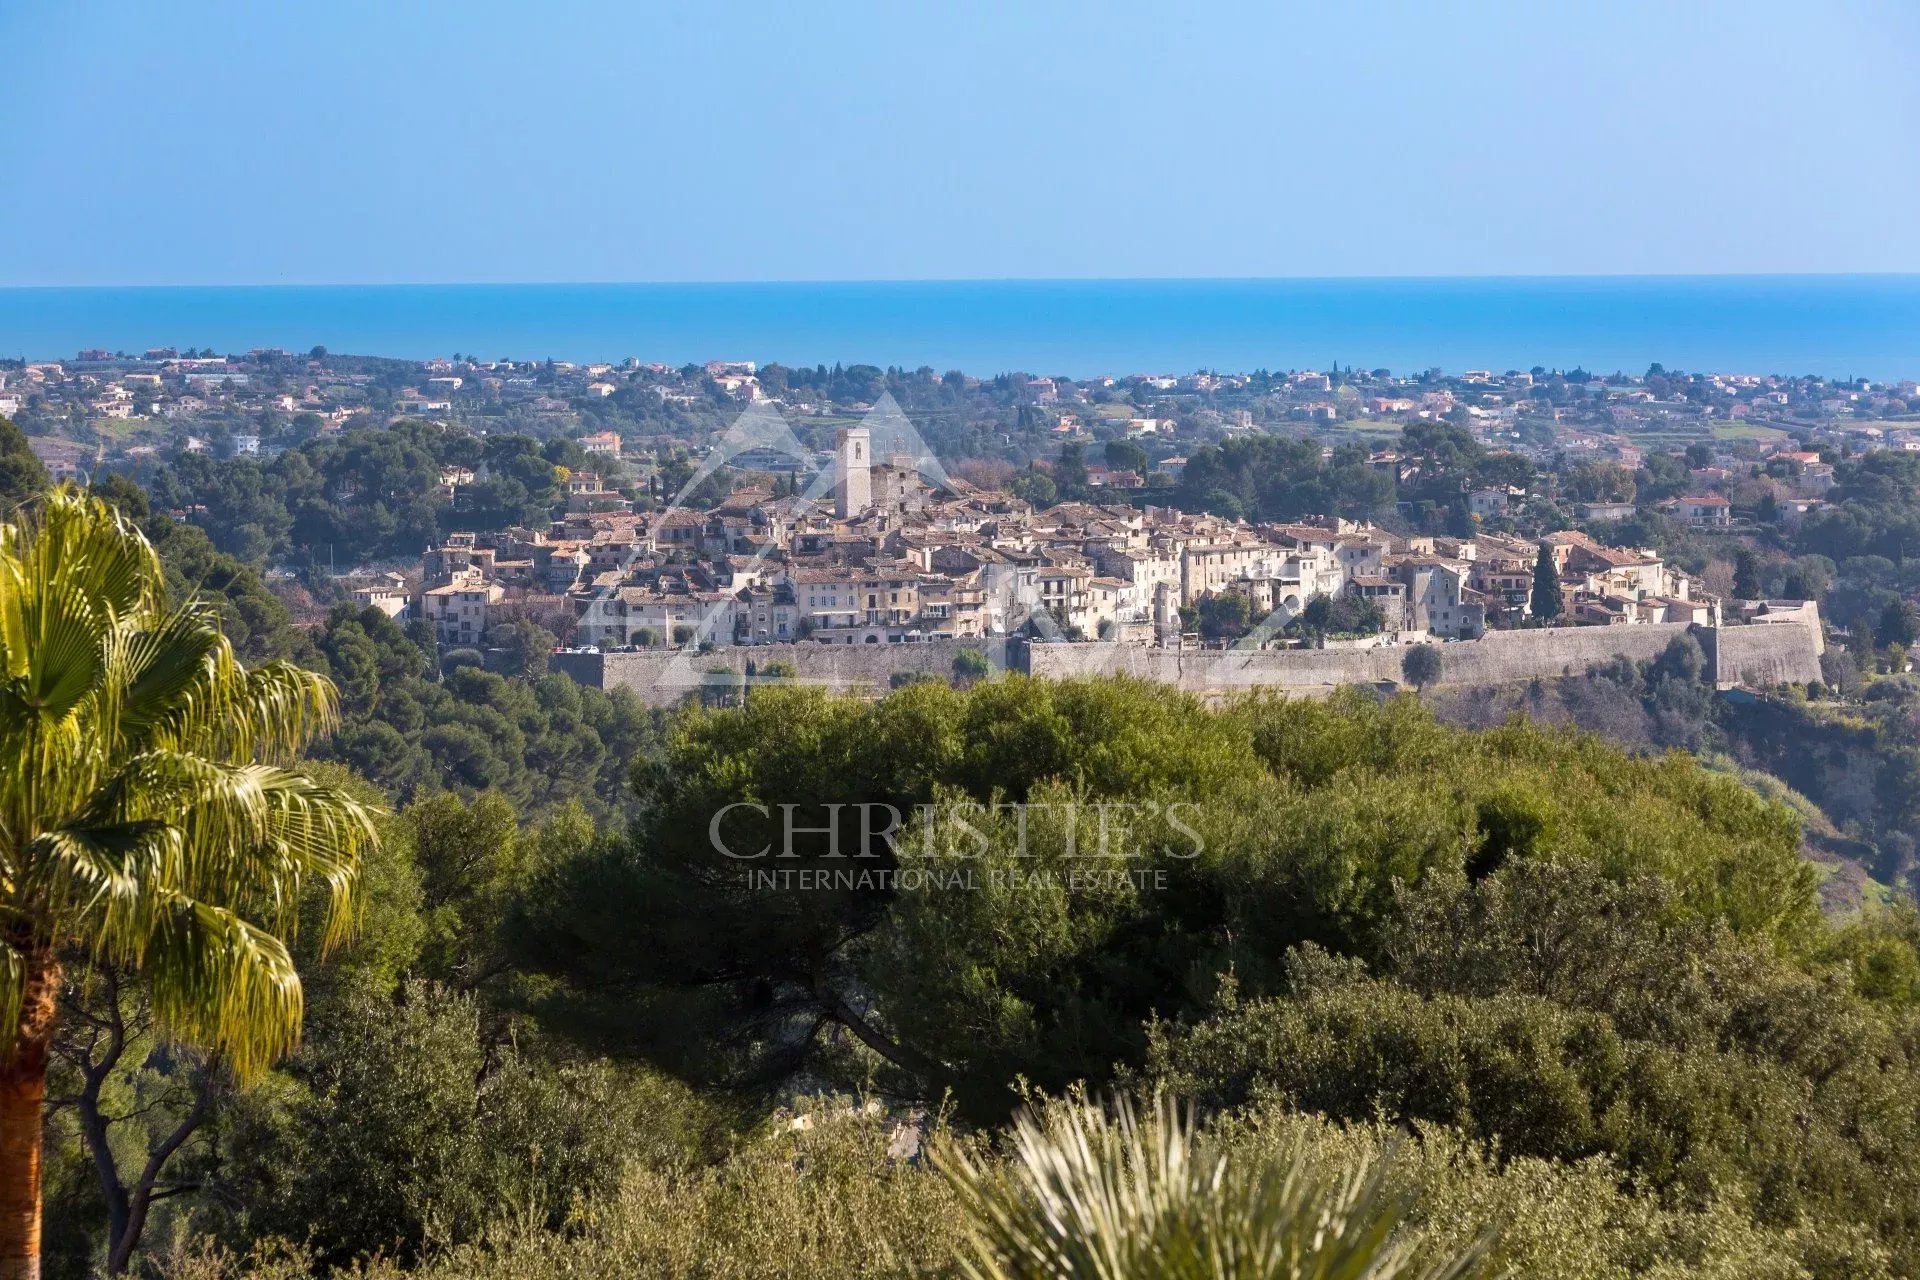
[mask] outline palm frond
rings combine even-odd
[[[6,646],[3,668],[13,676],[39,683],[54,683],[33,661],[47,656],[38,647],[54,636],[72,642],[68,620],[86,619],[93,639],[110,628],[114,620],[157,611],[164,581],[157,555],[144,537],[116,508],[64,484],[24,511],[0,544],[1,577],[6,588],[0,602],[0,645]],[[55,667],[72,659],[72,653],[53,654]]]
[[[272,757],[293,754],[317,737],[331,731],[337,722],[338,696],[331,680],[281,659],[244,672],[244,688],[229,708],[229,741],[234,752]]]
[[[288,757],[335,725],[337,702],[332,684],[324,677],[282,660],[247,671],[212,620],[191,606],[170,616],[158,626],[131,639],[124,656],[126,697],[116,718],[130,749],[163,746],[210,752],[237,758]]]
[[[154,625],[127,636],[117,656],[121,695],[112,719],[129,749],[138,750],[157,739],[176,740],[189,725],[214,722],[221,712],[217,695],[224,638],[195,608],[174,611]]]
[[[956,1145],[941,1149],[939,1164],[970,1215],[972,1227],[962,1272],[975,1280],[1368,1280],[1452,1280],[1472,1273],[1485,1251],[1478,1247],[1462,1255],[1428,1256],[1407,1221],[1409,1205],[1386,1190],[1383,1163],[1365,1158],[1345,1169],[1319,1167],[1301,1141],[1269,1160],[1236,1159],[1213,1147],[1171,1100],[1160,1096],[1144,1119],[1123,1099],[1110,1114],[1090,1104],[1056,1104],[1043,1116],[1025,1113],[1015,1125],[1015,1154],[1010,1166],[978,1162]]]
[[[262,888],[273,895],[271,907],[263,903],[263,913],[290,937],[297,931],[299,902],[317,885],[326,901],[319,944],[323,953],[349,938],[357,919],[359,875],[363,855],[377,840],[373,812],[344,790],[317,783],[303,774],[267,766],[252,766],[269,816],[264,848],[274,856],[274,873],[262,877]]]
[[[82,594],[83,588],[72,582],[56,581],[32,598],[20,602],[24,640],[36,659],[16,681],[17,692],[38,717],[43,733],[60,726],[100,680],[106,663],[96,603]]]
[[[244,1074],[292,1046],[300,1029],[301,989],[285,945],[312,899],[323,903],[323,945],[339,941],[354,922],[361,854],[376,840],[370,813],[350,796],[307,779],[289,765],[293,754],[335,722],[336,694],[326,678],[282,662],[247,671],[203,604],[166,610],[160,560],[139,530],[114,508],[64,485],[0,524],[0,922],[50,946],[78,946],[144,973],[169,1032],[219,1050]],[[18,1041],[24,971],[20,954],[0,953],[0,1062]]]
[[[7,1057],[17,1036],[24,1004],[28,977],[28,967],[25,957],[5,940],[0,938],[0,1062]]]
[[[31,579],[50,584],[57,583],[77,590],[104,614],[121,616],[158,611],[165,582],[158,557],[144,536],[119,509],[71,485],[61,485],[46,496],[37,509],[24,517],[27,528],[20,541]]]
[[[376,839],[372,813],[351,795],[286,769],[264,764],[229,765],[180,751],[152,750],[132,758],[97,790],[89,825],[75,830],[111,832],[160,820],[166,827],[176,859],[147,864],[145,886],[226,904],[290,938],[298,928],[301,901],[316,886],[324,896],[323,950],[343,939],[352,924],[360,856]],[[110,948],[143,945],[120,926],[148,927],[144,916],[101,917],[97,926],[111,935]],[[68,879],[60,887],[82,882]]]
[[[19,606],[26,593],[25,569],[18,557],[19,534],[13,525],[0,524],[0,670],[12,684],[28,673],[28,648],[25,629],[25,618]]]
[[[154,922],[154,887],[174,885],[180,878],[182,842],[179,830],[162,821],[145,820],[92,826],[74,825],[47,832],[36,839],[29,852],[26,888],[31,897],[59,913],[77,916],[89,922],[96,947],[119,958],[140,949]]]
[[[301,983],[284,943],[226,909],[175,895],[166,904],[138,964],[152,990],[156,1015],[172,1035],[221,1052],[242,1079],[255,1074],[297,1044],[303,1007]]]
[[[346,792],[315,782],[299,773],[266,764],[221,768],[195,796],[181,818],[189,849],[181,888],[192,896],[219,900],[244,908],[248,914],[289,939],[298,932],[301,903],[317,888],[324,900],[321,944],[323,952],[345,939],[353,925],[361,854],[376,840],[372,812]]]

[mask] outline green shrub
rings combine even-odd
[[[764,1126],[716,1164],[667,1172],[631,1166],[615,1192],[580,1203],[565,1230],[554,1231],[502,1205],[477,1242],[439,1250],[412,1270],[380,1257],[348,1272],[359,1280],[837,1280],[914,1280],[962,1276],[965,1251],[995,1224],[973,1216],[983,1205],[964,1191],[963,1159],[986,1184],[1018,1188],[1032,1176],[995,1142],[930,1127],[932,1161],[907,1151],[908,1118],[820,1099],[791,1121]],[[1487,1270],[1521,1280],[1804,1280],[1807,1276],[1873,1280],[1894,1275],[1885,1251],[1848,1224],[1755,1225],[1736,1195],[1715,1195],[1691,1206],[1641,1194],[1603,1157],[1570,1164],[1496,1153],[1445,1128],[1417,1125],[1414,1138],[1373,1122],[1344,1127],[1265,1104],[1215,1118],[1195,1146],[1233,1166],[1236,1187],[1257,1195],[1260,1176],[1301,1167],[1296,1187],[1344,1189],[1343,1178],[1373,1172],[1372,1205],[1397,1208],[1398,1243],[1421,1261],[1455,1258],[1490,1240]],[[304,1280],[316,1272],[311,1252],[269,1240],[240,1255],[203,1240],[183,1239],[155,1267],[164,1280]],[[1041,1130],[1060,1134],[1059,1109],[1080,1105],[1041,1104]],[[1242,1222],[1265,1240],[1284,1235],[1285,1223]],[[1169,1274],[1144,1264],[1127,1273],[1150,1280]],[[1132,1237],[1113,1242],[1124,1251],[1141,1243]],[[1159,1214],[1139,1227],[1165,1230]]]

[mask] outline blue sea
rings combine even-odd
[[[681,284],[172,287],[0,289],[0,354],[55,359],[89,348],[211,347],[226,353],[266,347],[422,358],[436,355],[682,363],[720,358],[811,364],[836,362],[1074,376],[1318,368],[1335,363],[1395,371],[1583,367],[1596,372],[1641,371],[1655,361],[1677,369],[1895,379],[1920,376],[1920,275],[1886,276],[1646,277],[1036,281]]]

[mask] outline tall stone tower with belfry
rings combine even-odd
[[[871,442],[869,430],[864,428],[841,429],[838,435],[835,465],[835,512],[840,519],[858,517],[871,507]]]

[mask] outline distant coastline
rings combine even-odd
[[[859,363],[1071,375],[1324,367],[1334,362],[1394,370],[1573,368],[1642,372],[1653,361],[1684,369],[1896,379],[1920,375],[1920,275],[1797,276],[991,281],[660,284],[40,287],[0,289],[0,357],[57,358],[91,347],[134,351],[163,344],[235,351],[271,346],[417,358],[460,352],[495,357],[687,362],[726,357],[803,364]]]

